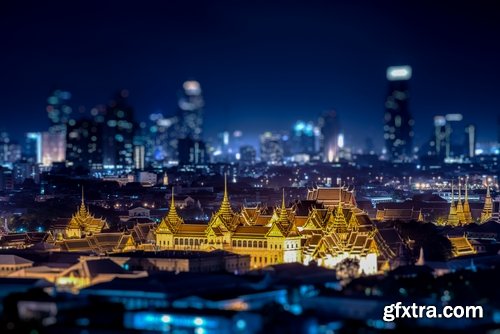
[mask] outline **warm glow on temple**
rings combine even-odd
[[[176,211],[173,192],[170,204],[170,209],[155,230],[155,239],[157,250],[212,250],[219,249],[250,256],[252,269],[274,264],[293,262],[312,263],[331,268],[344,259],[355,258],[359,260],[362,273],[372,274],[377,272],[378,247],[374,237],[377,231],[365,213],[356,207],[353,192],[343,188],[319,188],[309,191],[307,201],[302,201],[302,205],[308,205],[306,213],[298,213],[297,203],[287,208],[284,191],[280,206],[273,209],[255,207],[251,208],[243,207],[239,213],[232,210],[225,179],[223,198],[220,207],[212,216],[207,224],[186,224]]]

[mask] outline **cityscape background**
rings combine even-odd
[[[500,107],[498,98],[500,70],[500,14],[494,1],[307,1],[71,1],[36,2],[7,0],[0,3],[0,333],[305,333],[402,332],[497,333],[500,320],[500,293],[494,287],[500,278]],[[397,316],[397,304],[479,312],[481,316]]]
[[[146,122],[150,114],[162,113],[165,117],[175,115],[178,96],[183,81],[194,79],[201,83],[206,103],[204,108],[205,140],[215,140],[220,132],[242,130],[245,142],[256,146],[261,132],[290,130],[296,120],[315,121],[321,112],[336,109],[340,117],[348,145],[356,150],[365,149],[365,132],[375,134],[370,136],[378,153],[382,148],[383,136],[379,135],[386,92],[385,71],[387,66],[410,64],[414,70],[411,84],[412,102],[411,111],[415,118],[415,145],[420,146],[427,142],[432,130],[432,118],[436,115],[461,113],[465,120],[479,126],[478,138],[480,142],[497,141],[497,106],[495,101],[496,79],[500,71],[496,58],[498,47],[493,41],[499,24],[495,17],[497,12],[489,1],[473,7],[466,3],[456,4],[450,9],[446,2],[439,4],[430,2],[401,4],[394,2],[349,4],[321,2],[311,7],[302,2],[272,3],[257,9],[246,2],[223,1],[214,4],[174,2],[168,4],[125,2],[93,2],[71,5],[56,1],[46,5],[36,3],[26,7],[16,1],[6,1],[2,6],[2,39],[8,52],[2,54],[1,111],[9,116],[1,123],[14,139],[21,141],[25,131],[44,131],[46,99],[55,88],[72,92],[71,105],[74,119],[80,117],[80,111],[87,116],[95,105],[108,103],[117,90],[128,89],[137,122]]]

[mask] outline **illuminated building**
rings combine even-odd
[[[452,253],[454,257],[476,254],[476,252],[474,248],[466,236],[448,236],[449,241],[450,240],[452,247]]]
[[[50,166],[56,162],[61,162],[65,161],[66,145],[66,132],[52,132],[42,132],[42,166]]]
[[[170,210],[155,230],[156,248],[164,250],[206,250],[221,249],[244,255],[250,255],[251,267],[256,268],[279,263],[296,262],[308,263],[315,262],[326,267],[333,267],[345,258],[357,258],[360,262],[361,270],[368,274],[377,273],[377,257],[379,253],[375,236],[378,232],[366,214],[356,207],[353,193],[343,188],[319,188],[309,191],[307,201],[314,202],[320,207],[312,207],[306,215],[297,215],[297,206],[287,207],[283,198],[280,206],[268,213],[261,207],[243,207],[238,214],[231,207],[227,190],[227,183],[225,183],[223,198],[219,209],[212,216],[208,224],[186,224],[177,213],[173,195],[170,205]]]
[[[11,166],[15,162],[21,158],[21,149],[20,145],[12,141],[9,136],[5,131],[0,134],[0,165],[7,165]]]
[[[42,163],[42,134],[39,132],[30,132],[26,134],[24,144],[22,152],[22,157],[29,162],[36,163],[38,164]]]
[[[284,146],[282,136],[277,134],[274,134],[270,132],[266,132],[260,136],[260,157],[261,161],[265,162],[272,165],[282,163],[284,156]]]
[[[382,209],[377,209],[376,219],[380,221],[417,221],[422,222],[424,221],[423,216],[421,210],[417,210],[412,208],[411,209],[397,208],[384,208]]]
[[[387,68],[387,79],[389,83],[389,91],[385,102],[384,135],[388,157],[393,161],[404,161],[411,160],[413,155],[413,138],[414,134],[413,129],[414,121],[409,111],[409,95],[408,82],[411,78],[412,70],[410,66],[396,66]]]
[[[332,162],[338,160],[339,154],[341,149],[343,145],[343,136],[340,130],[340,124],[338,118],[337,112],[334,110],[323,113],[319,119],[318,123],[318,127],[320,131],[321,135],[321,144],[324,162]]]
[[[465,223],[468,224],[468,223],[472,223],[472,216],[469,203],[468,192],[468,179],[466,179],[465,186],[465,195],[463,207]]]
[[[13,164],[13,170],[14,178],[16,183],[21,184],[24,180],[28,179],[32,179],[36,183],[38,183],[40,179],[40,172],[39,165],[35,163],[24,160],[20,160]]]
[[[69,221],[61,222],[52,227],[52,231],[57,240],[75,238],[81,238],[81,237],[89,234],[100,233],[103,229],[108,228],[107,222],[101,218],[97,218],[89,212],[88,208],[85,205],[83,189],[82,190],[82,194],[81,203],[76,213],[71,218]]]
[[[68,166],[91,168],[97,169],[102,168],[102,124],[98,123],[91,119],[81,119],[81,120],[69,122],[66,142],[66,161]]]
[[[104,258],[82,257],[79,262],[71,266],[58,275],[56,282],[59,289],[81,289],[88,286],[110,281],[116,278],[128,278],[133,279],[147,276],[147,273],[143,271],[127,271],[109,258]]]
[[[178,158],[179,164],[184,165],[196,165],[205,164],[209,162],[208,155],[206,151],[206,147],[204,141],[195,140],[188,138],[178,139]]]
[[[491,197],[489,185],[487,187],[487,192],[483,209],[481,214],[480,221],[482,223],[486,222],[492,218],[493,206],[492,198]]]
[[[128,90],[122,90],[110,104],[106,110],[105,121],[103,132],[103,164],[105,169],[130,169],[134,166],[133,151],[133,141],[136,125],[134,121],[133,109],[128,104],[127,100],[128,94]]]
[[[319,146],[319,131],[312,122],[297,121],[294,125],[292,129],[290,137],[288,142],[289,146],[289,154],[293,155],[298,154],[306,154],[313,155],[318,152]]]
[[[61,131],[65,132],[65,127],[69,120],[70,116],[72,112],[72,108],[68,104],[72,94],[66,91],[58,90],[54,90],[51,95],[47,100],[47,104],[46,111],[51,123],[51,128],[53,132]]]
[[[461,192],[461,182],[459,178],[458,183],[458,188],[459,190],[458,195],[457,208],[456,210],[458,219],[460,224],[464,224],[465,222],[465,218],[464,209],[462,205]]]
[[[248,165],[254,165],[256,161],[256,151],[254,147],[249,145],[244,145],[246,146],[241,146],[239,150],[240,157],[239,161],[241,164]]]
[[[473,158],[475,156],[476,144],[476,129],[474,125],[470,124],[465,129],[466,138],[465,143],[465,156],[469,158]]]
[[[56,162],[61,162],[65,161],[66,147],[66,140],[67,128],[72,109],[69,105],[69,100],[71,99],[71,95],[69,92],[60,90],[54,90],[50,97],[47,100],[47,105],[46,110],[51,124],[47,133],[43,133],[42,138],[42,164],[45,166],[49,166]]]
[[[183,87],[183,91],[178,101],[179,111],[179,122],[176,130],[178,138],[182,139],[187,138],[194,140],[202,140],[203,110],[204,102],[201,88],[199,82],[192,80],[184,82]]]

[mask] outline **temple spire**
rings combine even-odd
[[[85,208],[84,192],[84,188],[82,184],[81,191],[82,191],[81,198],[81,202],[78,214],[79,214],[80,217],[86,217],[88,215],[88,211],[86,207]]]
[[[225,216],[233,215],[234,214],[231,207],[229,200],[227,186],[227,175],[225,172],[224,177],[224,193],[223,198],[219,211],[219,213]]]
[[[179,217],[176,210],[174,195],[174,188],[172,185],[172,191],[170,207],[168,214],[168,219],[172,222],[176,220],[178,220]]]
[[[489,184],[487,184],[487,192],[483,209],[481,215],[481,223],[485,222],[492,218],[492,212],[493,206],[492,199],[491,197]]]
[[[282,201],[279,218],[277,219],[281,222],[288,222],[288,218],[285,201],[285,191],[283,187],[282,197]]]
[[[470,207],[468,199],[468,178],[467,176],[465,183],[465,196],[463,206],[463,208],[465,220],[466,223],[471,223],[472,221],[472,216],[471,214]]]
[[[464,210],[462,205],[461,194],[461,180],[462,179],[458,178],[458,186],[459,192],[457,206],[457,214],[460,225],[461,224],[465,223],[465,219]]]
[[[451,225],[455,226],[458,225],[459,221],[458,218],[454,201],[454,185],[452,180],[451,191],[451,201],[449,213],[448,218],[448,224]]]

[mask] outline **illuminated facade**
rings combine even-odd
[[[96,233],[99,233],[104,229],[108,228],[107,222],[101,218],[97,218],[89,212],[88,208],[85,206],[83,190],[82,188],[82,197],[80,206],[75,214],[71,218],[69,221],[64,224],[58,224],[52,228],[52,232],[58,240],[65,239],[80,238],[83,236]]]
[[[173,195],[170,205],[170,209],[155,230],[156,248],[164,250],[182,249],[189,250],[208,250],[221,249],[244,255],[249,255],[252,269],[280,263],[299,262],[307,264],[314,262],[320,265],[331,268],[347,257],[359,259],[361,270],[367,274],[377,273],[378,244],[375,240],[376,229],[366,214],[356,206],[353,192],[343,188],[319,188],[311,190],[305,203],[309,204],[308,213],[298,213],[297,204],[287,208],[284,197],[280,206],[267,213],[265,209],[257,207],[251,208],[243,207],[239,213],[233,211],[230,204],[226,184],[220,208],[212,216],[208,224],[186,224],[177,213]]]
[[[458,187],[459,187],[458,198],[456,205],[455,204],[453,183],[452,182],[451,198],[450,209],[447,221],[447,224],[453,226],[463,225],[471,223],[473,221],[471,212],[470,207],[468,195],[468,189],[467,180],[465,183],[465,196],[462,204],[461,182],[459,178]]]
[[[414,121],[409,111],[409,95],[408,82],[411,78],[411,67],[407,66],[396,66],[387,68],[387,79],[389,82],[389,91],[385,102],[384,131],[384,137],[386,144],[387,153],[389,158],[394,161],[405,161],[411,159],[413,154],[413,138],[414,134],[413,129]]]
[[[487,190],[487,192],[485,200],[485,202],[481,215],[480,222],[483,223],[491,219],[492,217],[493,208],[493,204],[490,192],[490,189],[488,185]]]

